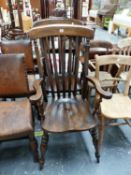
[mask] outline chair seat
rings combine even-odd
[[[113,94],[112,98],[107,100],[108,99],[103,99],[101,103],[101,109],[102,115],[106,116],[105,117],[114,119],[121,118],[131,118],[131,101],[129,97],[127,96],[122,95],[124,94]]]
[[[28,99],[24,99],[21,101],[16,101],[12,102],[8,101],[1,101],[0,104],[0,140],[11,139],[13,139],[21,136],[21,137],[29,135],[29,133],[33,131],[32,124],[32,112],[30,103]]]
[[[104,88],[109,87],[113,87],[113,81],[110,79],[113,79],[112,75],[109,73],[105,71],[100,71],[99,74],[99,78],[101,85],[102,88],[106,87]],[[89,77],[95,77],[95,72],[90,72],[89,75]],[[93,86],[89,81],[89,86],[93,87]]]
[[[96,122],[92,116],[89,110],[89,106],[86,100],[82,100],[78,98],[77,99],[73,99],[66,98],[62,99],[59,99],[50,103],[51,104],[47,104],[45,111],[45,118],[42,123],[42,128],[47,131],[50,132],[58,133],[59,132],[74,131],[78,131],[87,130],[96,126]]]

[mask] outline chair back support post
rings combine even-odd
[[[123,69],[122,69],[121,68],[122,66],[126,66],[130,67],[128,71],[127,77],[125,81],[124,94],[124,95],[128,95],[129,90],[129,86],[131,78],[131,56],[125,55],[108,55],[100,56],[96,55],[96,78],[99,79],[99,74],[100,66],[104,65],[115,64],[113,65],[118,64],[119,64],[120,67],[119,69],[121,69],[121,70],[120,70],[119,75]]]

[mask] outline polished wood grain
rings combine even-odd
[[[46,36],[46,37],[51,35],[54,36],[58,34],[58,32],[60,36],[68,35],[71,36],[84,36],[82,37],[86,36],[90,39],[92,39],[94,36],[94,31],[91,29],[85,26],[78,25],[62,24],[56,25],[58,24],[54,25],[56,24],[53,25],[53,24],[49,26],[48,25],[37,27],[32,28],[28,33],[27,33],[30,38],[33,39],[41,38]],[[79,30],[79,34],[78,32]]]
[[[99,162],[100,155],[99,154],[98,138],[96,133],[97,129],[97,122],[94,117],[90,110],[90,106],[87,99],[88,89],[88,85],[87,81],[92,81],[94,84],[100,96],[104,96],[105,98],[109,98],[112,96],[110,94],[103,91],[100,87],[97,79],[88,79],[88,69],[89,47],[89,41],[94,37],[94,31],[84,26],[68,24],[58,24],[54,25],[45,25],[33,28],[27,33],[31,39],[37,39],[42,38],[43,40],[41,47],[41,50],[43,47],[43,76],[44,82],[43,87],[49,87],[52,98],[48,100],[47,104],[45,105],[44,118],[42,118],[41,126],[44,132],[41,142],[41,155],[40,166],[42,169],[45,159],[45,154],[47,149],[48,141],[48,133],[76,132],[88,130],[92,137],[95,148],[97,162]],[[84,63],[83,69],[80,62],[80,56],[84,56]],[[45,88],[43,92],[45,96]]]
[[[33,27],[37,27],[43,25],[58,24],[73,24],[82,25],[83,24],[82,21],[75,19],[69,19],[62,17],[53,17],[51,18],[47,18],[39,20],[35,22],[34,21]]]
[[[128,96],[128,92],[130,83],[131,75],[131,69],[129,69],[127,77],[125,81],[123,81],[124,87],[124,88],[123,92],[119,93],[116,93],[116,92],[112,94],[112,98],[107,100],[108,99],[102,99],[100,102],[100,115],[99,117],[100,121],[101,135],[100,144],[102,144],[104,134],[104,130],[105,126],[112,126],[127,125],[131,126],[129,119],[131,118],[131,109],[130,111],[131,102],[130,98]],[[96,75],[98,79],[99,77],[99,69],[100,65],[117,64],[119,64],[121,68],[122,65],[127,66],[131,66],[131,56],[123,55],[106,55],[104,56],[96,56]],[[119,121],[118,123],[117,119],[123,119],[123,121],[121,122]],[[108,119],[108,122],[106,122],[106,119]],[[120,79],[119,80],[120,82]]]

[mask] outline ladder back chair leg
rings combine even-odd
[[[48,137],[48,132],[44,131],[41,141],[40,149],[41,153],[40,164],[40,169],[42,169],[44,165],[45,161],[45,156],[48,144],[49,136]]]
[[[103,143],[104,135],[105,125],[104,118],[101,114],[99,117],[99,123],[100,121],[98,128],[99,132],[98,130],[99,135],[98,138],[99,136],[98,140],[99,144],[98,142],[98,149],[100,153],[101,146]]]
[[[39,160],[38,151],[38,145],[37,141],[34,136],[34,134],[32,134],[29,136],[30,144],[33,154],[35,163],[36,162],[40,161]]]

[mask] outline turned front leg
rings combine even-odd
[[[44,131],[41,141],[40,149],[41,153],[40,165],[40,169],[42,169],[44,165],[45,160],[45,156],[47,148],[48,142],[48,133]]]

